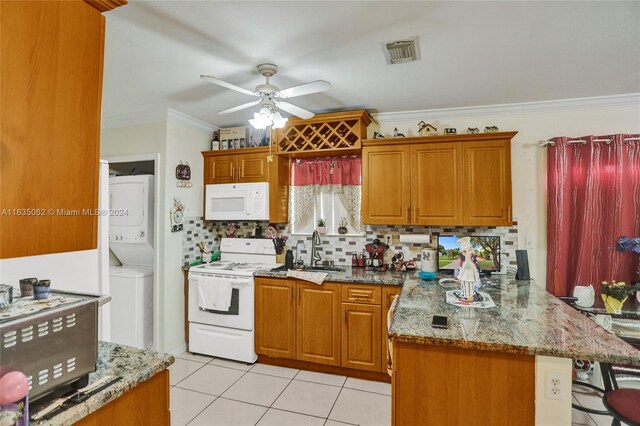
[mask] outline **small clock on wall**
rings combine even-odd
[[[187,161],[184,165],[181,161],[180,164],[176,166],[176,177],[177,181],[176,185],[180,188],[188,188],[192,187],[192,183],[190,182],[191,176],[191,169]]]
[[[184,212],[185,205],[178,199],[174,197],[174,205],[170,211],[171,227],[171,232],[178,232],[183,230]]]

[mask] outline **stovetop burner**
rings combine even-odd
[[[208,269],[225,270],[230,270],[233,268],[234,264],[231,262],[220,261],[216,261],[216,262],[205,264],[203,266]]]

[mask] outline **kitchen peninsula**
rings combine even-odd
[[[389,332],[393,347],[392,402],[392,420],[394,425],[443,425],[458,424],[481,425],[525,425],[564,424],[571,421],[571,359],[584,359],[614,363],[640,365],[640,352],[555,297],[534,281],[517,281],[512,276],[498,275],[482,279],[482,292],[488,293],[496,304],[494,308],[478,309],[456,307],[445,302],[447,290],[436,281],[421,281],[415,273],[382,272],[361,268],[347,268],[343,271],[329,274],[321,287],[309,284],[319,292],[328,292],[330,287],[337,284],[367,287],[395,288],[401,291]],[[544,391],[546,371],[561,374],[563,381],[564,400],[547,400]],[[285,272],[260,271],[255,274],[258,278],[275,280],[285,288],[287,281]],[[447,316],[450,320],[448,329],[437,329],[430,326],[433,315]],[[285,345],[288,340],[279,340],[282,359],[297,356],[295,348]],[[289,303],[295,304],[296,297],[287,293],[281,296]],[[559,420],[559,412],[566,413],[568,420]],[[382,310],[385,317],[388,303],[385,299]],[[284,315],[281,324],[289,324],[285,320],[290,317]],[[271,310],[271,320],[278,316]]]
[[[530,425],[543,424],[540,405],[545,397],[541,363],[548,359],[583,359],[613,363],[640,365],[640,352],[532,282],[496,276],[483,280],[482,291],[488,293],[496,304],[494,308],[482,309],[460,308],[445,303],[445,289],[435,282],[429,283],[409,276],[404,285],[389,332],[393,345],[393,376],[392,421],[394,425],[417,424],[443,425],[450,424]],[[430,324],[433,315],[449,317],[449,327],[444,329],[433,328]],[[564,379],[563,387],[565,408],[570,412],[570,376]],[[565,371],[570,374],[571,363],[567,363]]]

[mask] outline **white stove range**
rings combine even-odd
[[[253,274],[256,270],[273,268],[279,266],[275,261],[276,257],[273,241],[269,239],[232,239],[224,238],[221,243],[221,261],[199,265],[189,269],[189,352],[198,353],[251,363],[255,362],[257,358],[254,347],[254,285]],[[220,290],[225,296],[230,288],[229,309],[214,309],[201,298],[207,298],[207,294],[217,295]]]

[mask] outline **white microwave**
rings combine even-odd
[[[217,184],[205,185],[205,220],[269,220],[269,184],[266,182],[259,182],[255,183]]]

